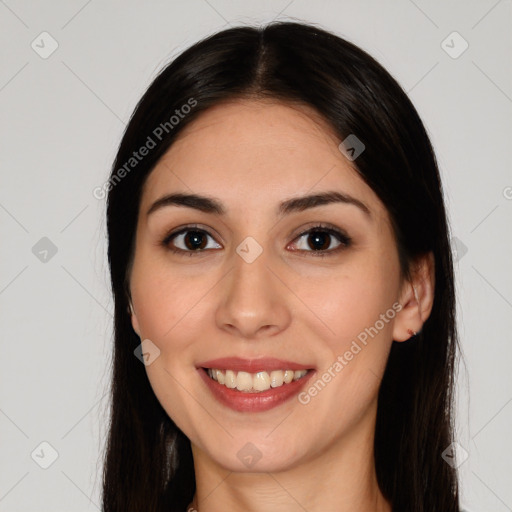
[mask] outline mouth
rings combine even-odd
[[[215,398],[221,403],[236,411],[243,412],[254,412],[265,411],[283,403],[298,393],[315,372],[313,367],[293,362],[267,358],[263,359],[248,360],[239,358],[224,358],[200,363],[197,368],[203,380]]]
[[[229,389],[235,389],[241,392],[248,393],[260,393],[268,390],[272,388],[278,388],[305,377],[310,370],[284,370],[262,371],[251,373],[243,371],[225,370],[209,368],[202,368],[210,378]]]

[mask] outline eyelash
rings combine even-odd
[[[337,248],[329,250],[314,251],[296,250],[297,253],[303,252],[310,253],[315,257],[322,257],[334,255],[350,246],[352,242],[351,237],[329,225],[320,223],[304,231],[295,237],[294,240],[298,240],[304,236],[314,232],[326,233],[336,238],[341,243]],[[194,251],[175,248],[169,245],[174,238],[190,231],[197,231],[213,238],[213,236],[205,230],[194,225],[190,225],[168,235],[161,241],[161,245],[172,252],[183,256],[187,254],[191,257],[205,252],[210,249],[203,249]]]

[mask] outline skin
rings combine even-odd
[[[211,108],[186,127],[146,180],[141,200],[133,266],[130,278],[133,327],[142,340],[150,339],[161,353],[146,369],[152,388],[165,410],[192,442],[197,489],[192,506],[201,512],[224,510],[336,512],[391,511],[391,504],[384,499],[377,485],[373,455],[373,445],[378,391],[393,340],[400,342],[411,338],[408,329],[419,331],[431,311],[434,286],[432,255],[417,261],[412,281],[401,283],[398,255],[386,208],[337,147],[341,141],[311,108],[265,100],[236,100]],[[348,350],[360,332],[373,325],[396,302],[403,308],[366,344],[307,405],[294,398],[266,412],[236,412],[217,402],[197,373],[196,364],[216,357],[235,356],[254,358],[265,356],[297,361],[317,370],[311,384]],[[363,202],[371,212],[371,219],[354,205],[339,203],[324,205],[278,218],[274,209],[284,199],[331,190],[343,191]],[[297,236],[319,222],[330,223],[353,238],[352,245],[322,258],[314,255],[315,245],[307,235]],[[154,201],[172,192],[195,193],[219,199],[228,211],[221,216],[181,206],[168,206],[146,215]],[[204,235],[206,247],[201,254],[174,254],[161,243],[167,233],[189,224],[197,224],[212,235]],[[249,264],[235,250],[248,235],[255,239],[264,252]],[[262,455],[259,461],[249,469],[236,455],[250,441]],[[340,245],[336,237],[328,237],[325,247],[332,251]],[[183,235],[169,243],[186,251]]]

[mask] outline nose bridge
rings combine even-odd
[[[270,249],[267,249],[254,238],[249,236],[244,239],[235,249],[232,259],[233,266],[222,292],[224,296],[220,303],[217,315],[218,327],[238,330],[241,335],[248,338],[255,336],[263,328],[267,330],[271,327],[273,331],[278,331],[286,326],[289,320],[288,309],[281,290],[282,285],[269,269],[272,265]]]
[[[265,288],[269,284],[267,283],[269,271],[268,268],[270,256],[268,248],[264,249],[253,237],[248,237],[238,245],[233,256],[233,263],[234,267],[233,278],[240,286],[242,292],[244,287],[251,288],[256,293],[260,292],[259,287]]]

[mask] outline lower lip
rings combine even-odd
[[[280,405],[299,393],[315,372],[311,370],[303,377],[300,379],[281,386],[264,391],[255,393],[242,392],[235,389],[228,388],[209,377],[207,373],[202,367],[197,370],[215,398],[224,405],[236,411],[243,412],[260,412],[269,410]]]

